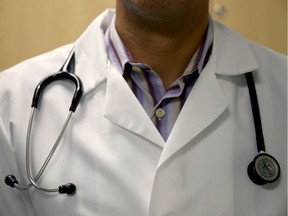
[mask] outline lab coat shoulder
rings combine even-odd
[[[241,75],[248,72],[253,72],[258,96],[261,109],[265,109],[265,103],[269,103],[269,106],[274,109],[277,107],[276,104],[281,104],[282,109],[280,113],[286,115],[287,111],[287,56],[251,41],[246,39],[241,35],[233,30],[214,20],[214,44],[211,58],[214,65],[214,69],[219,81],[230,77],[229,81],[234,80],[236,86],[241,87],[237,84],[239,80],[237,75]],[[264,118],[266,118],[263,114]]]
[[[61,47],[40,55],[34,57],[24,61],[12,67],[7,69],[0,73],[0,115],[3,119],[3,121],[7,123],[6,120],[11,120],[13,114],[16,108],[19,112],[19,107],[28,106],[28,109],[31,105],[31,99],[36,85],[46,76],[51,73],[59,71],[68,54],[71,49],[71,45],[66,45]]]
[[[255,57],[259,65],[258,70],[254,73],[256,86],[259,94],[260,105],[261,107],[261,101],[270,101],[271,109],[282,115],[282,118],[286,119],[287,113],[287,56],[284,55],[264,47],[252,42],[248,42]],[[261,109],[265,110],[265,106],[262,105]]]
[[[17,64],[1,72],[0,75],[1,89],[5,88],[5,83],[11,81],[12,78],[14,82],[27,82],[25,83],[33,82],[35,78],[34,77],[39,75],[40,77],[53,71],[57,72],[60,68],[67,57],[68,54],[72,47],[72,45],[68,44],[39,55],[32,57]],[[10,85],[12,89],[16,85],[11,85]]]
[[[275,81],[280,82],[278,86],[281,86],[282,90],[286,92],[287,80],[287,56],[270,49],[262,46],[254,42],[248,41],[248,43],[259,65],[259,69],[260,73],[264,73],[270,81],[274,80]]]

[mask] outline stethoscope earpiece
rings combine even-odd
[[[250,164],[249,164],[247,169],[248,175],[252,182],[253,182],[258,185],[263,185],[267,183],[272,183],[276,181],[279,178],[280,174],[280,168],[279,164],[276,159],[272,156],[266,153],[259,153]]]
[[[60,194],[66,194],[71,195],[75,193],[76,191],[76,186],[72,183],[68,183],[65,185],[60,185],[58,188]]]
[[[9,186],[13,188],[16,186],[14,185],[19,183],[18,182],[15,176],[11,175],[9,175],[5,177],[5,183]]]

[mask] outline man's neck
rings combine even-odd
[[[130,12],[116,9],[116,28],[120,37],[131,54],[135,62],[139,62],[148,64],[159,75],[162,80],[163,84],[166,89],[182,74],[193,56],[203,41],[208,24],[208,10],[204,4],[202,9],[195,13],[187,13],[187,17],[179,17],[179,19],[173,19],[157,23],[157,21],[144,19]]]

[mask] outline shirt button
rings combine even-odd
[[[132,70],[135,72],[141,72],[142,70],[140,67],[136,66],[132,66]]]
[[[159,120],[163,118],[165,115],[166,114],[164,109],[162,108],[158,108],[155,113],[156,116]]]

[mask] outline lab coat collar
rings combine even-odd
[[[216,74],[223,75],[238,75],[253,71],[259,68],[259,66],[252,51],[249,46],[247,41],[240,35],[232,30],[214,20],[213,25],[214,36],[214,40],[212,52],[210,61],[213,65],[212,68],[214,68]]]

